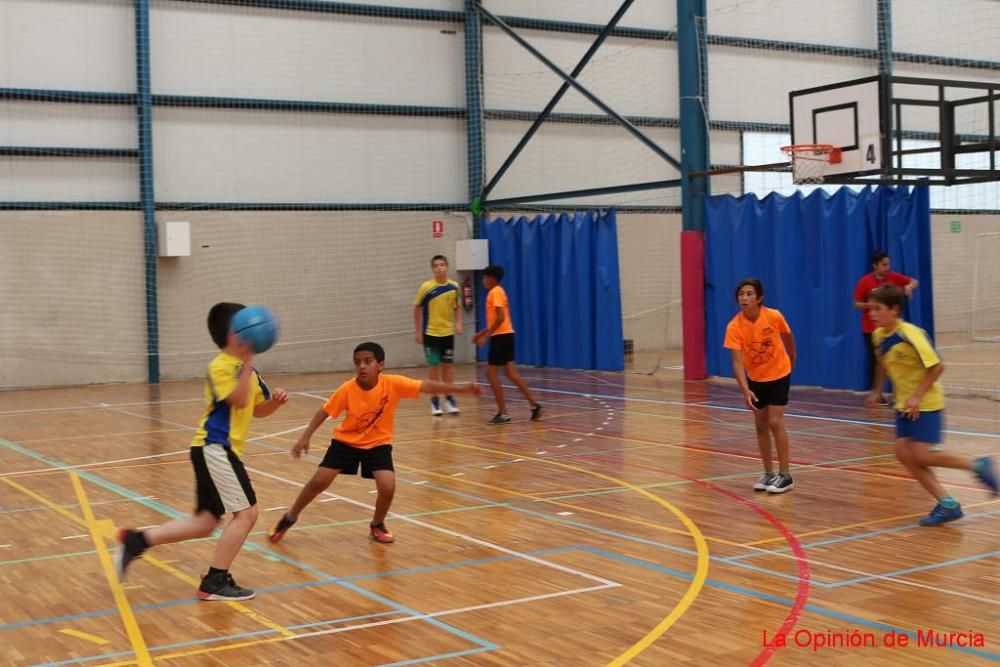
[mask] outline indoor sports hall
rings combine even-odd
[[[0,665],[480,665],[985,665],[1000,661],[1000,499],[988,487],[1000,456],[1000,1],[971,0],[0,0]],[[338,440],[351,423],[384,426],[392,457],[367,479],[326,458],[339,446],[374,464]],[[291,456],[346,387],[362,396],[391,376],[408,390],[372,411],[322,422],[301,459]],[[278,530],[316,473],[341,470],[285,532]],[[166,543],[163,529],[215,515],[199,537]],[[276,342],[241,327],[251,311],[277,326]],[[247,595],[204,593],[214,576]],[[219,460],[238,473],[234,488],[217,481]],[[209,310],[222,302],[234,307],[214,330]],[[245,541],[228,552],[233,526],[246,526]],[[744,333],[763,321],[765,342]],[[121,559],[132,539],[141,558]]]

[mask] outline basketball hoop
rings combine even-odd
[[[841,163],[841,149],[830,144],[798,144],[781,147],[781,150],[790,158],[793,169],[793,183],[798,184],[814,184],[823,183],[828,165]]]

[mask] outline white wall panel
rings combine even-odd
[[[154,149],[157,198],[166,201],[275,202],[315,203],[338,202],[458,202],[466,200],[464,122],[455,119],[170,108],[159,108],[154,115]]]
[[[464,106],[464,38],[460,25],[379,18],[158,1],[154,4],[151,19],[153,84],[155,93],[423,105]]]
[[[0,14],[0,86],[12,87],[129,92],[135,90],[135,51],[133,3],[125,0],[4,0]]]

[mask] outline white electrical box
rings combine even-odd
[[[481,270],[487,267],[489,263],[489,249],[488,240],[484,239],[474,239],[470,240],[460,240],[456,242],[455,263],[455,269],[460,271]]]
[[[165,221],[158,223],[158,256],[165,257],[190,256],[191,250],[190,223],[185,221]]]

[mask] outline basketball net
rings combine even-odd
[[[790,159],[793,171],[793,183],[798,184],[823,184],[828,165],[840,162],[841,150],[832,145],[824,144],[801,144],[781,147],[781,149]]]

